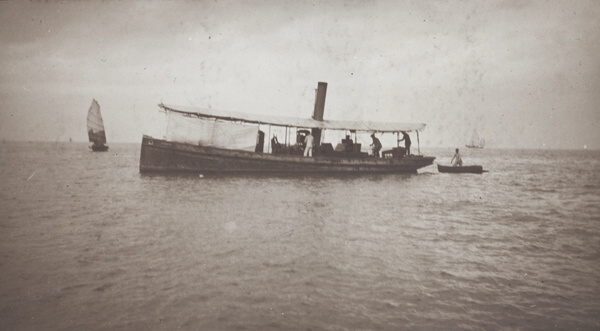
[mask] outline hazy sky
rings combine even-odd
[[[0,1],[0,99],[0,140],[87,141],[86,116],[93,97],[100,103],[109,142],[141,142],[143,133],[155,134],[162,124],[157,105],[161,102],[233,111],[303,117],[312,116],[315,89],[319,80],[329,83],[324,118],[337,119],[427,123],[427,128],[420,136],[422,146],[464,146],[475,128],[491,147],[513,148],[600,148],[600,1],[292,1]]]

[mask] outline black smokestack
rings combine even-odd
[[[318,87],[316,93],[315,107],[314,108],[313,119],[320,121],[323,121],[324,110],[326,95],[327,87],[327,83],[323,82],[319,82]],[[314,128],[311,130],[315,140],[315,154],[317,155],[319,154],[319,150],[321,138],[321,134],[322,130]]]
[[[314,110],[313,119],[321,121],[323,120],[325,102],[327,89],[327,83],[323,82],[319,82],[318,84],[318,88],[316,93],[316,97]]]

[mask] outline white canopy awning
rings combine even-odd
[[[304,119],[298,118],[280,116],[252,114],[236,112],[217,111],[215,110],[191,107],[167,105],[161,103],[158,105],[166,111],[171,111],[206,118],[212,118],[229,121],[235,121],[259,124],[265,124],[285,127],[308,128],[314,128],[334,130],[348,130],[380,132],[398,132],[402,131],[406,132],[419,131],[423,131],[426,125],[423,123],[399,123],[387,122],[353,121],[327,120],[320,121],[309,118]]]

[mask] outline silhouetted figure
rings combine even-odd
[[[342,143],[345,147],[345,151],[348,152],[352,152],[353,150],[353,141],[350,137],[350,135],[346,135],[346,138],[342,140]]]
[[[371,137],[373,141],[371,145],[373,153],[373,156],[378,157],[380,157],[379,151],[381,150],[382,146],[382,145],[379,139],[375,137],[375,136],[374,132],[371,136]]]
[[[402,131],[403,138],[399,140],[398,141],[398,142],[402,141],[406,141],[405,142],[406,155],[410,155],[410,151],[411,141],[410,137],[406,132]]]

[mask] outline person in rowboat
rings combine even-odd
[[[462,159],[459,153],[459,149],[457,148],[456,147],[455,154],[451,160],[451,164],[454,166],[462,166],[463,164]]]

